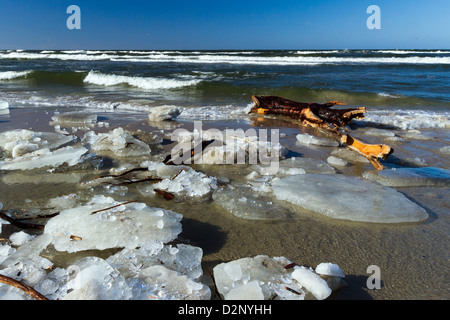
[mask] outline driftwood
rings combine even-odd
[[[26,229],[35,229],[44,230],[45,226],[43,225],[38,224],[24,223],[17,220],[9,216],[5,213],[0,211],[0,219],[6,220],[6,221],[15,226],[19,228]]]
[[[254,104],[249,113],[254,113],[268,115],[272,114],[277,115],[282,115],[300,121],[302,125],[310,126],[326,130],[331,133],[333,137],[337,139],[348,148],[366,157],[377,170],[383,170],[384,166],[380,163],[380,159],[385,160],[393,151],[392,147],[382,144],[369,144],[355,138],[342,130],[346,128],[353,119],[364,119],[365,107],[341,109],[331,109],[336,105],[346,105],[338,101],[333,101],[323,104],[298,102],[275,96],[251,96]]]
[[[37,300],[48,300],[48,299],[33,288],[21,282],[0,274],[0,283],[3,283],[17,288],[21,290],[32,297]]]

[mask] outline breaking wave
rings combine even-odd
[[[5,72],[0,72],[0,80],[9,80],[18,78],[22,78],[26,76],[32,72],[33,71],[3,71]]]
[[[104,74],[94,71],[90,71],[84,80],[85,83],[96,84],[94,85],[111,86],[121,85],[125,84],[130,86],[148,90],[163,89],[168,89],[179,88],[198,84],[201,80],[196,79],[188,80],[182,80],[162,78],[146,77],[135,77],[119,75],[109,74]]]

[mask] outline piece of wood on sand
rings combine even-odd
[[[266,115],[282,115],[297,120],[303,125],[327,130],[333,137],[348,148],[366,157],[377,170],[383,170],[384,166],[379,161],[384,160],[393,153],[393,149],[389,146],[384,144],[368,144],[358,139],[343,131],[350,123],[354,119],[363,119],[366,111],[365,107],[338,109],[330,108],[336,105],[346,105],[338,101],[333,101],[323,104],[298,102],[275,96],[261,95],[263,96],[251,96],[254,104],[249,113],[254,113]]]

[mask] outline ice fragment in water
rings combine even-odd
[[[216,203],[227,211],[240,218],[252,220],[266,220],[281,219],[287,217],[287,212],[278,206],[277,205],[269,204],[271,200],[271,196],[264,196],[264,194],[260,192],[254,191],[248,186],[237,186],[233,188],[226,187],[217,189],[213,194],[213,198]]]
[[[2,164],[0,161],[0,170],[28,170],[50,166],[51,167],[57,167],[65,163],[71,166],[75,165],[81,161],[82,156],[88,152],[88,150],[82,147],[76,148],[70,146],[61,148],[51,152],[48,148],[38,150],[13,159],[6,159]]]
[[[336,141],[331,139],[319,137],[317,137],[304,133],[306,134],[298,134],[296,137],[297,141],[305,145],[329,146],[332,147],[339,146],[339,142]]]
[[[395,190],[363,179],[338,175],[306,174],[286,177],[274,182],[272,188],[277,199],[287,201],[308,210],[322,214],[332,218],[356,221],[388,223],[407,222],[415,222],[427,219],[428,215],[425,210]]]
[[[24,129],[18,129],[0,133],[0,148],[5,152],[7,156],[11,156],[15,158],[40,149],[54,149],[59,147],[74,140],[74,138],[72,137],[57,133],[51,132],[36,132]]]
[[[326,299],[330,295],[332,291],[330,287],[328,286],[327,282],[318,275],[312,271],[302,266],[296,266],[292,274],[292,277],[299,282],[302,287],[313,294],[316,299],[321,300]]]
[[[84,143],[89,144],[92,150],[96,152],[105,151],[113,152],[114,155],[120,157],[149,155],[151,151],[149,145],[133,137],[130,133],[119,127],[107,133],[101,133],[97,134],[92,131],[87,132],[82,140]]]
[[[329,156],[327,159],[327,163],[334,166],[346,166],[348,164],[347,161],[344,160],[334,156]]]
[[[96,257],[87,257],[78,261],[68,268],[75,273],[74,275],[67,284],[70,293],[65,296],[63,300],[127,300],[132,297],[131,290],[127,285],[124,278],[116,269],[112,267],[103,259]]]
[[[73,112],[70,112],[58,113],[53,116],[52,115],[52,120],[56,123],[64,125],[73,125],[82,126],[95,124],[97,121],[97,115],[94,113],[90,113],[84,112],[77,111]]]
[[[420,168],[399,168],[387,169],[380,171],[368,171],[363,173],[363,177],[377,182],[383,185],[391,187],[408,187],[431,186],[441,186],[446,187],[450,186],[450,171],[445,169],[434,167],[424,167]]]
[[[391,131],[382,129],[378,129],[374,128],[372,129],[370,129],[365,132],[366,136],[367,135],[382,137],[393,137],[396,135]]]
[[[213,271],[216,284],[218,291],[226,300],[243,299],[251,299],[260,300],[275,299],[304,300],[306,295],[310,296],[312,293],[312,298],[321,299],[328,297],[332,290],[327,284],[328,280],[338,282],[340,281],[340,276],[330,275],[327,281],[323,280],[313,271],[303,267],[285,268],[287,265],[291,265],[293,262],[283,257],[277,257],[271,258],[264,255],[260,255],[253,258],[244,258],[220,264],[214,267]]]
[[[161,106],[157,107],[152,107],[148,116],[150,121],[157,121],[172,120],[178,117],[181,113],[181,109],[175,106]]]
[[[332,276],[341,277],[339,278],[344,278],[345,276],[343,272],[337,264],[329,263],[321,263],[316,267],[315,272],[318,274]]]
[[[0,101],[0,110],[7,109],[9,108],[9,103],[5,101]]]

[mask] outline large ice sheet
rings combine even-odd
[[[165,243],[174,240],[181,231],[181,223],[182,215],[168,210],[149,207],[143,203],[136,203],[122,204],[109,197],[95,196],[88,205],[65,210],[48,221],[45,227],[45,233],[52,235],[52,243],[56,250],[72,252],[83,250],[96,249],[101,250],[109,248],[133,248],[154,242],[161,242]],[[95,213],[92,212],[112,207],[118,205],[117,207]]]
[[[391,223],[406,222],[415,222],[427,219],[428,215],[425,210],[395,190],[360,178],[338,175],[304,174],[287,177],[274,182],[272,188],[277,199],[284,200],[309,210],[322,214],[331,218],[367,222]]]
[[[414,187],[425,186],[423,187],[438,186],[446,187],[450,186],[450,171],[448,170],[436,167],[421,167],[419,168],[399,168],[387,169],[380,171],[368,171],[363,173],[363,177],[377,182],[383,185],[393,187]]]

